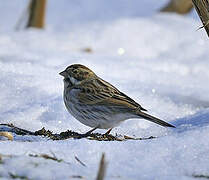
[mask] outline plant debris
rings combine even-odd
[[[93,49],[89,47],[87,47],[80,50],[83,52],[88,53],[93,53]]]
[[[12,141],[13,140],[13,136],[12,133],[6,131],[2,131],[1,133],[0,131],[0,136],[6,137],[7,139]]]
[[[73,139],[77,139],[86,138],[90,140],[103,141],[118,141],[137,140],[147,140],[157,138],[152,136],[145,138],[137,138],[124,135],[125,136],[120,135],[116,135],[114,136],[110,134],[90,133],[92,134],[82,134],[69,130],[62,132],[58,134],[53,132],[49,130],[47,130],[43,127],[42,129],[35,131],[36,132],[31,131],[16,127],[12,124],[0,124],[0,132],[2,132],[6,130],[9,134],[9,132],[14,133],[18,135],[26,135],[41,136],[49,138],[53,140],[63,140],[73,138]]]
[[[71,178],[74,179],[86,179],[82,176],[78,175],[72,175],[74,176],[70,176],[70,180]]]
[[[36,154],[29,154],[30,157],[41,157],[41,158],[53,160],[58,162],[62,162],[64,160],[60,159],[57,159],[56,157],[48,155],[49,154],[38,154],[40,155]]]
[[[195,174],[191,176],[195,178],[200,178],[209,179],[209,175],[201,175]]]
[[[9,174],[10,178],[15,179],[28,180],[29,180],[29,178],[25,176],[22,176],[14,174],[9,172]]]
[[[58,162],[58,163],[63,162],[67,164],[71,164],[70,163],[65,161],[62,159],[58,159],[53,152],[51,152],[53,156],[46,154],[29,154],[30,157],[41,158],[47,159],[48,160],[52,160]]]
[[[86,163],[85,165],[76,155],[75,158],[82,166],[86,167]]]
[[[33,132],[23,129],[16,127],[12,124],[0,124],[0,132],[5,131],[4,128],[5,129],[8,129],[6,130],[7,132],[12,132],[18,135],[34,135],[34,132]]]
[[[105,160],[105,154],[103,153],[100,161],[99,168],[97,175],[97,176],[96,180],[104,180],[104,179],[106,172],[106,168],[107,164]]]

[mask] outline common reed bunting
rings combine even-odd
[[[125,94],[120,91],[112,85],[99,77],[91,70],[83,65],[79,64],[74,64],[69,66],[63,71],[58,74],[64,77],[64,102],[66,107],[70,114],[74,116],[80,122],[87,126],[92,127],[92,129],[85,134],[89,134],[98,128],[101,129],[110,129],[104,134],[109,134],[112,128],[116,126],[125,120],[132,118],[145,119],[158,124],[162,126],[169,127],[176,127],[160,119],[150,115],[143,111],[148,111],[139,104]]]

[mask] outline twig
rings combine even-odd
[[[16,134],[19,135],[34,135],[34,132],[30,131],[20,128],[16,127],[12,124],[0,124],[0,126],[5,126],[11,128],[6,131],[11,132]]]
[[[124,140],[147,140],[155,138],[157,138],[152,136],[145,138],[136,138],[125,135],[124,136]]]
[[[46,154],[29,154],[30,157],[37,157],[51,160],[61,163],[59,162],[63,162],[67,164],[71,164],[68,162],[66,162],[62,159],[58,159],[53,152],[53,156]]]
[[[55,157],[53,157],[49,155],[45,154],[38,154],[40,155],[36,154],[29,154],[30,157],[41,157],[41,158],[53,160],[58,162],[62,162],[63,160],[62,159],[58,159]]]
[[[82,176],[78,175],[72,175],[74,176],[70,176],[70,178],[77,179],[86,179]]]
[[[86,167],[86,163],[85,165],[77,156],[74,156],[77,161],[83,166]]]
[[[106,165],[105,158],[105,154],[103,153],[101,158],[98,172],[96,180],[104,180],[104,179],[106,172]]]

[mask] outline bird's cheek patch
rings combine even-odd
[[[77,85],[80,84],[80,81],[79,81],[73,77],[69,76],[69,78],[70,80],[73,85]]]

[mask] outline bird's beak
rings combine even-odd
[[[59,73],[59,74],[64,77],[67,77],[67,72],[65,70]]]

